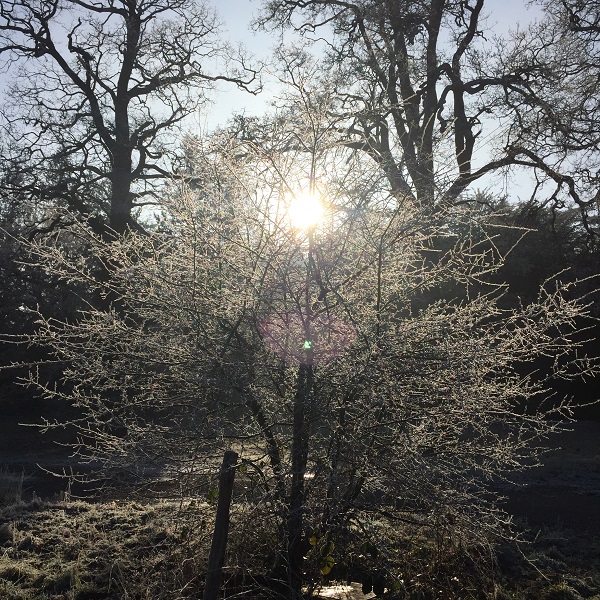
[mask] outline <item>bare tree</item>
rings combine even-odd
[[[19,0],[0,3],[0,53],[3,59],[2,71],[12,79],[3,110],[3,135],[7,141],[3,158],[18,164],[25,187],[37,202],[56,203],[90,220],[98,233],[119,232],[140,228],[135,216],[141,207],[154,202],[157,184],[170,174],[168,137],[184,118],[200,108],[215,81],[227,81],[249,90],[256,82],[256,72],[246,65],[242,56],[236,56],[220,41],[216,16],[196,0],[121,0],[113,2],[97,2],[82,0],[53,0],[46,2]],[[56,225],[51,217],[46,225]]]
[[[497,103],[504,104],[511,119],[508,141],[522,164],[532,169],[536,179],[532,200],[539,205],[561,208],[575,205],[580,211],[583,223],[589,233],[598,234],[598,212],[600,197],[599,177],[600,131],[597,99],[600,93],[599,77],[600,43],[598,28],[593,26],[600,17],[598,3],[582,3],[572,2],[549,3],[541,1],[546,18],[512,35],[511,45],[502,45],[494,58],[490,57],[490,66],[503,69],[509,64],[529,74],[527,86],[517,92],[504,97]]]
[[[337,131],[323,129],[315,115],[299,119],[304,128],[292,137],[284,117],[273,119],[267,145],[243,136],[218,135],[209,146],[188,150],[195,187],[176,186],[164,202],[165,219],[159,230],[149,235],[132,234],[107,242],[82,223],[74,224],[70,234],[84,240],[97,261],[113,260],[115,268],[109,281],[97,281],[85,260],[64,252],[65,246],[39,242],[36,251],[42,265],[68,280],[83,282],[119,299],[120,311],[90,308],[66,323],[39,315],[39,330],[25,341],[51,348],[56,363],[63,366],[63,386],[45,382],[33,370],[29,383],[47,396],[76,403],[82,417],[73,421],[81,459],[101,462],[112,476],[160,484],[175,480],[187,495],[196,493],[226,447],[235,447],[247,473],[246,501],[268,509],[279,537],[271,576],[282,579],[292,598],[336,565],[339,573],[379,573],[385,586],[419,587],[418,578],[401,580],[400,567],[395,558],[402,522],[422,531],[435,530],[438,539],[485,543],[502,529],[503,518],[490,499],[489,482],[535,463],[545,437],[560,425],[547,417],[569,416],[566,401],[549,401],[551,379],[596,374],[597,364],[577,354],[575,323],[587,309],[555,286],[543,290],[531,305],[504,311],[497,305],[503,288],[487,281],[503,261],[494,248],[486,214],[452,204],[434,213],[390,194],[387,180],[336,142]],[[325,218],[303,231],[289,222],[291,196],[312,181],[313,192],[325,194]],[[537,372],[536,358],[551,356],[553,367],[545,378]],[[277,139],[296,142],[276,154]],[[456,597],[464,597],[467,580],[456,585]],[[373,565],[365,546],[379,556]]]
[[[392,2],[381,0],[362,2],[330,0],[267,0],[261,25],[290,27],[303,34],[308,43],[314,41],[325,46],[326,63],[314,88],[324,90],[337,101],[330,114],[339,129],[340,143],[370,156],[385,174],[396,197],[411,198],[416,205],[430,206],[463,200],[471,185],[489,175],[501,174],[514,167],[525,168],[537,178],[536,199],[540,204],[569,202],[580,207],[586,225],[592,233],[597,198],[597,101],[597,43],[593,27],[595,6],[584,8],[578,3],[555,3],[545,22],[515,34],[512,40],[493,39],[493,29],[486,29],[486,3],[482,0],[471,2],[447,2],[443,0]],[[567,20],[558,15],[563,9],[571,15]],[[573,27],[574,21],[584,23],[583,27]]]
[[[569,23],[569,29],[576,32],[596,34],[600,31],[600,6],[597,0],[592,0],[588,2],[584,2],[581,0],[561,0],[560,9],[567,16]],[[550,8],[549,4],[545,3],[546,8]]]

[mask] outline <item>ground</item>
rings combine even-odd
[[[209,545],[213,505],[193,501],[144,504],[129,501],[89,502],[73,498],[64,481],[51,478],[45,471],[70,463],[64,450],[40,438],[34,429],[17,427],[18,417],[4,417],[2,424],[4,434],[0,439],[0,598],[8,600],[78,600],[134,598],[195,598],[201,593],[203,572]],[[498,562],[489,597],[498,600],[600,600],[600,422],[579,422],[568,432],[555,439],[555,448],[546,456],[545,466],[529,473],[519,486],[504,486],[505,509],[514,516],[515,525],[525,541],[521,545],[503,544],[498,554]],[[319,592],[326,597],[347,595],[355,600],[363,597],[359,587],[332,587],[328,585]],[[439,591],[432,596],[410,596],[443,600],[468,598]],[[245,549],[237,548],[238,555],[243,556]],[[246,521],[238,515],[240,527]]]
[[[570,431],[564,432],[550,440],[554,448],[544,457],[544,465],[527,473],[526,478],[522,480],[523,485],[507,488],[506,510],[535,529],[543,528],[568,529],[579,535],[592,534],[600,537],[600,421],[581,421],[570,424]]]

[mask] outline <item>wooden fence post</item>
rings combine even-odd
[[[216,518],[209,558],[204,591],[203,600],[217,600],[220,586],[228,534],[230,516],[230,510],[235,472],[238,456],[236,452],[229,450],[225,452],[220,472]]]

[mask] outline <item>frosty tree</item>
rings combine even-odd
[[[80,459],[100,462],[110,478],[144,483],[176,481],[184,494],[196,495],[226,447],[240,453],[246,500],[276,532],[272,576],[283,581],[293,598],[315,576],[375,569],[386,587],[398,585],[399,524],[433,532],[441,539],[484,544],[503,527],[503,516],[492,502],[487,483],[534,464],[545,437],[558,427],[555,419],[568,415],[568,403],[551,398],[551,379],[594,375],[597,365],[579,354],[575,334],[587,309],[568,289],[547,285],[534,303],[514,309],[500,309],[503,288],[487,281],[504,259],[496,250],[493,219],[464,205],[420,208],[391,192],[385,178],[346,148],[330,142],[335,133],[322,118],[327,104],[299,94],[292,116],[303,106],[304,117],[291,122],[285,112],[250,131],[247,123],[233,134],[222,132],[202,143],[188,139],[189,180],[175,182],[163,203],[164,218],[150,235],[129,234],[107,241],[81,222],[36,246],[37,260],[44,268],[114,301],[112,308],[88,306],[74,321],[61,322],[39,314],[39,330],[26,341],[48,347],[62,371],[62,381],[47,383],[33,372],[28,382],[48,397],[64,399],[77,407],[79,417],[73,420]],[[301,227],[291,219],[294,204],[306,190],[321,207],[320,218]],[[95,278],[98,263],[111,265],[110,281]],[[69,253],[69,236],[88,249],[86,255]],[[540,376],[537,360],[551,358],[549,373]]]

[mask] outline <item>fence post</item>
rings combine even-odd
[[[225,452],[220,472],[216,518],[209,558],[204,591],[203,600],[217,600],[220,587],[229,527],[229,518],[235,472],[238,456],[236,452],[229,450]]]

